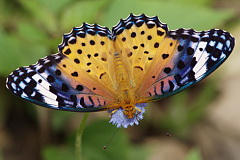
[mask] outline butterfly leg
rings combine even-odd
[[[138,112],[142,112],[142,110],[136,107],[135,108]]]
[[[111,115],[112,115],[119,109],[115,109],[111,111]]]

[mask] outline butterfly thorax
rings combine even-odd
[[[131,71],[126,70],[126,68],[124,66],[123,61],[117,52],[116,54],[115,52],[115,59],[116,75],[116,79],[118,83],[116,91],[116,93],[118,104],[120,106],[116,106],[119,108],[120,107],[124,110],[123,113],[129,118],[133,118],[136,112],[136,107],[135,107],[137,96],[135,92],[136,90],[132,82],[131,83],[131,79],[129,76],[129,72]]]

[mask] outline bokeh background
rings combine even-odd
[[[0,0],[0,134],[0,160],[58,160],[75,159],[75,139],[77,130],[82,120],[84,113],[73,113],[53,110],[34,105],[12,95],[5,87],[5,81],[8,75],[17,68],[35,63],[40,58],[57,52],[57,47],[61,40],[63,33],[70,32],[72,27],[79,26],[84,22],[101,24],[110,28],[117,23],[120,18],[126,18],[130,13],[139,14],[144,13],[150,16],[157,15],[162,22],[167,23],[170,29],[185,28],[193,28],[197,30],[207,30],[213,28],[219,28],[229,31],[236,39],[236,46],[231,56],[222,66],[209,77],[190,88],[174,96],[149,104],[144,118],[138,126],[118,130],[105,151],[103,147],[116,131],[116,127],[108,123],[110,117],[106,112],[91,113],[87,120],[85,129],[82,136],[82,156],[87,160],[199,160],[240,160],[240,154],[240,47],[238,43],[240,35],[240,0],[124,0],[21,0]],[[166,136],[167,132],[172,136]]]

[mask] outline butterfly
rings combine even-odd
[[[14,94],[33,103],[49,108],[66,111],[83,112],[108,111],[111,116],[110,122],[117,125],[117,127],[127,127],[138,123],[143,117],[145,111],[146,103],[176,94],[206,77],[224,62],[233,50],[235,41],[233,37],[228,32],[218,29],[214,29],[199,32],[192,29],[185,29],[169,30],[166,24],[160,22],[157,16],[149,17],[144,14],[138,15],[131,14],[125,19],[121,19],[111,30],[97,24],[92,24],[83,23],[81,27],[74,27],[70,33],[64,34],[62,42],[58,47],[58,53],[47,56],[41,59],[35,64],[25,67],[21,67],[12,72],[9,76],[6,83],[8,89]]]

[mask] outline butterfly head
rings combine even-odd
[[[140,108],[139,110],[135,105],[126,105],[128,106],[124,106],[123,109],[123,113],[126,117],[127,115],[127,118],[131,119],[132,118],[136,115],[134,114],[138,114],[142,112]]]

